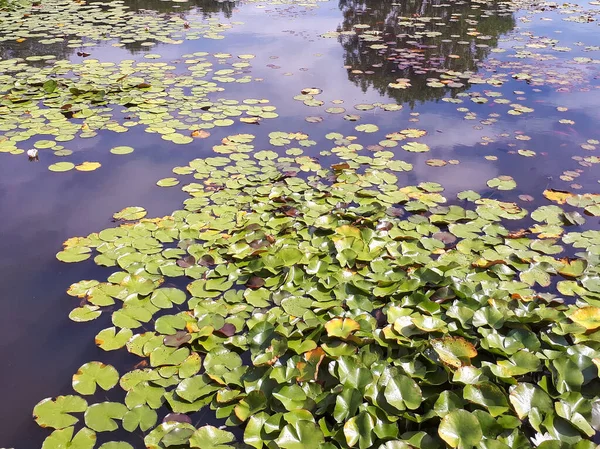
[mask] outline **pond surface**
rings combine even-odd
[[[424,181],[442,183],[447,199],[472,189],[483,197],[512,202],[531,209],[549,203],[542,193],[548,189],[597,194],[600,138],[600,36],[598,2],[579,1],[567,4],[412,1],[235,2],[142,0],[118,2],[90,2],[99,11],[114,7],[114,24],[101,14],[71,12],[60,18],[30,24],[28,36],[12,14],[0,22],[0,88],[4,96],[0,124],[0,210],[3,221],[0,243],[0,269],[4,286],[0,303],[3,403],[0,409],[0,447],[39,448],[48,433],[31,419],[32,408],[42,398],[71,393],[71,376],[85,361],[102,360],[115,366],[131,364],[128,354],[106,353],[93,344],[94,335],[110,324],[107,315],[85,324],[68,320],[74,300],[64,292],[79,279],[103,279],[115,270],[91,263],[65,264],[55,258],[64,240],[114,226],[112,214],[128,206],[143,206],[152,218],[170,214],[188,196],[178,188],[161,188],[155,183],[192,159],[215,156],[212,147],[230,134],[256,133],[255,150],[269,149],[269,132],[307,133],[315,144],[302,150],[325,166],[335,162],[327,134],[356,135],[369,153],[389,149],[413,168],[397,174],[400,185],[415,185]],[[124,107],[123,91],[111,94],[104,119],[80,128],[88,118],[81,110],[66,118],[78,126],[66,132],[61,120],[49,125],[35,91],[26,106],[7,103],[15,76],[26,82],[51,69],[53,59],[38,60],[37,56],[52,55],[64,66],[64,80],[90,67],[90,79],[114,85],[127,70],[118,65],[125,60],[137,69],[135,85],[145,81],[145,64],[166,63],[153,69],[150,84],[165,82],[168,115],[153,121]],[[258,124],[239,122],[239,112],[229,112],[234,121],[212,125],[219,117],[201,117],[204,98],[233,100],[266,99],[278,116],[266,114]],[[203,61],[212,65],[210,70],[225,70],[217,81],[223,92],[194,92],[194,88],[214,76],[196,69],[189,83],[190,66]],[[426,131],[414,147],[384,136],[409,129]],[[80,167],[86,160],[102,164],[95,170],[50,171],[49,165],[69,161]],[[108,150],[125,145],[135,149],[131,154],[115,155]],[[598,229],[598,217],[590,216],[582,229]],[[209,131],[205,138],[186,139],[194,129]],[[40,141],[36,161],[23,153]],[[125,23],[118,24],[119,11],[126,7],[131,15]],[[66,133],[71,139],[56,139],[60,151],[44,143]],[[41,2],[43,8],[66,8],[60,1]],[[117,37],[109,31],[118,25],[131,37]],[[179,144],[164,138],[175,131],[184,137]],[[301,93],[305,88],[316,88],[315,95]],[[3,139],[18,136],[10,145]]]

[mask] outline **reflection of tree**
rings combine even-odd
[[[66,37],[63,41],[47,44],[41,44],[37,38],[30,38],[21,42],[7,41],[3,42],[0,46],[0,60],[16,58],[26,58],[30,56],[41,55],[51,55],[55,56],[57,60],[65,59],[69,59],[70,56],[76,49],[68,47],[68,38]],[[42,67],[48,64],[43,61],[30,61],[29,64],[33,66]]]
[[[161,0],[125,0],[124,5],[128,7],[133,11],[139,14],[151,14],[155,16],[163,16],[166,22],[171,17],[178,17],[184,21],[186,18],[186,14],[191,13],[197,14],[205,18],[215,15],[220,14],[229,19],[232,15],[237,3],[233,1],[201,0],[189,0],[185,2],[177,2]],[[125,43],[125,48],[133,54],[149,49],[141,45],[142,41]]]
[[[163,14],[174,13],[185,13],[194,10],[205,17],[220,13],[225,15],[225,17],[230,18],[236,5],[236,2],[211,0],[189,0],[185,2],[177,2],[161,0],[125,0],[124,4],[134,11],[140,11],[145,10]]]
[[[448,70],[459,72],[476,71],[478,61],[483,60],[497,44],[500,35],[511,30],[515,24],[512,14],[505,12],[495,3],[472,3],[467,1],[447,2],[440,0],[409,0],[405,2],[394,0],[340,0],[339,7],[343,14],[343,22],[337,31],[350,31],[357,25],[370,25],[364,29],[358,28],[356,34],[341,35],[339,39],[345,51],[345,65],[349,67],[349,79],[364,90],[371,86],[382,94],[394,98],[400,103],[407,102],[412,105],[417,101],[435,100],[444,96],[447,89],[427,87],[427,78],[437,77]],[[409,78],[412,87],[406,89],[394,89],[387,86],[399,78]],[[416,32],[423,33],[430,32],[430,36],[418,36]],[[360,32],[366,33],[367,39],[359,37]],[[351,73],[354,69],[367,73]],[[382,50],[378,45],[387,45]]]

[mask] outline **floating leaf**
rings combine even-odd
[[[576,323],[582,325],[588,330],[592,330],[596,329],[600,327],[600,308],[592,306],[587,306],[575,310],[574,312],[569,315],[569,318]]]
[[[134,148],[127,146],[119,146],[111,148],[110,152],[113,154],[118,155],[124,155],[132,153],[134,150]]]
[[[74,246],[76,247],[67,248],[60,252],[56,254],[56,258],[62,262],[69,263],[73,263],[82,261],[87,259],[91,256],[91,252],[90,248],[78,246]]]
[[[101,163],[97,162],[90,162],[86,161],[79,165],[75,166],[75,169],[79,171],[86,171],[84,172],[90,171],[94,171],[99,168],[101,167]]]
[[[389,404],[400,410],[406,410],[404,409],[414,410],[418,408],[423,400],[421,390],[415,382],[407,376],[400,374],[389,379],[384,391],[385,398]]]
[[[324,440],[323,434],[317,425],[310,421],[301,420],[294,423],[287,424],[281,431],[281,432],[275,441],[280,448],[287,449],[304,449],[308,447],[318,447]]]
[[[373,133],[378,131],[379,129],[376,125],[370,124],[361,124],[363,125],[358,125],[354,128],[358,131],[368,133]]]
[[[58,86],[58,82],[55,79],[51,79],[43,83],[43,87],[44,91],[48,94],[50,94],[54,92]]]
[[[458,368],[466,365],[470,365],[470,359],[471,359],[477,356],[477,351],[472,343],[461,337],[457,336],[455,337],[448,337],[432,340],[431,345],[443,362],[453,367]]]
[[[96,440],[96,433],[85,427],[80,430],[73,437],[74,431],[74,427],[68,427],[66,428],[53,431],[51,435],[46,438],[43,443],[42,449],[59,449],[63,448],[82,449],[91,449],[95,446]]]
[[[432,235],[432,239],[433,238],[440,241],[446,245],[449,245],[453,243],[457,240],[456,236],[448,232],[437,232]]]
[[[183,304],[186,300],[186,294],[181,290],[174,288],[161,288],[153,291],[150,300],[154,306],[165,309],[173,308],[173,304]]]
[[[157,412],[146,405],[137,405],[123,415],[122,422],[123,428],[130,432],[132,432],[139,427],[143,432],[153,428],[157,421]]]
[[[119,380],[119,375],[117,371],[113,366],[104,364],[100,362],[88,362],[80,367],[75,375],[73,375],[72,384],[74,390],[81,394],[88,395],[94,394],[96,390],[96,385],[100,386],[103,390],[107,391],[116,385]]]
[[[75,166],[73,163],[69,162],[58,162],[48,166],[48,170],[55,172],[64,172],[72,170]]]
[[[505,393],[497,386],[490,382],[481,382],[483,383],[466,385],[463,391],[463,396],[466,400],[482,406],[486,407],[491,415],[494,417],[498,416],[506,412],[509,408]]]
[[[134,449],[132,445],[126,442],[122,441],[110,441],[112,442],[107,442],[103,444],[98,448],[100,449]]]
[[[503,175],[492,179],[486,182],[489,187],[496,188],[499,190],[510,190],[515,189],[517,185],[513,178],[507,175]]]
[[[574,259],[564,258],[560,259],[561,265],[557,270],[560,274],[566,277],[573,278],[577,278],[583,274],[587,266],[587,262],[582,259]]]
[[[84,412],[87,408],[87,402],[82,398],[78,396],[69,395],[67,396],[59,396],[55,399],[47,398],[39,402],[34,408],[33,415],[37,423],[42,427],[51,427],[57,429],[63,429],[72,425],[78,422],[78,418],[74,417],[71,413]]]
[[[465,410],[453,410],[444,417],[440,424],[438,432],[440,437],[452,448],[466,448],[478,445],[483,437],[482,429],[478,420],[474,415]]]
[[[103,349],[107,351],[115,350],[125,346],[126,342],[132,337],[133,333],[130,329],[121,329],[117,332],[117,327],[111,327],[105,329],[101,331],[96,335],[95,340],[96,345]]]
[[[509,399],[515,410],[519,418],[523,419],[527,417],[533,408],[537,408],[540,411],[552,409],[552,402],[549,396],[541,389],[532,384],[523,382],[510,388],[510,392]]]
[[[210,136],[210,134],[208,131],[202,130],[195,130],[191,132],[191,137],[198,138],[206,138]]]
[[[120,220],[131,221],[138,220],[146,216],[147,212],[144,208],[136,206],[127,207],[116,213],[112,215],[116,220]]]
[[[129,409],[123,404],[115,402],[102,402],[90,406],[85,413],[85,422],[88,427],[97,432],[106,431],[111,431],[116,430],[118,426],[114,419],[122,419]]]
[[[85,305],[78,308],[73,309],[69,314],[70,319],[76,322],[84,322],[93,320],[99,317],[102,312],[100,311],[98,306],[90,305]]]
[[[574,197],[575,194],[565,191],[553,189],[547,189],[543,191],[543,195],[548,199],[559,204],[565,204],[570,197]]]
[[[163,178],[157,181],[156,184],[157,185],[161,187],[170,187],[175,186],[179,184],[179,180],[178,179],[173,177],[168,177],[170,178]]]
[[[351,319],[347,318],[336,318],[327,322],[325,325],[326,330],[329,337],[338,337],[343,339],[347,339],[352,333],[360,329],[360,325],[355,321]]]
[[[428,152],[430,149],[428,145],[422,143],[414,142],[410,142],[403,145],[402,146],[403,149],[410,152],[418,152],[416,153],[424,152]]]
[[[235,436],[230,432],[224,431],[212,426],[208,425],[197,429],[189,440],[190,446],[194,448],[209,449],[228,449],[232,447],[228,443],[234,442]]]

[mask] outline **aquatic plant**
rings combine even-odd
[[[539,207],[530,214],[517,205],[464,192],[450,202],[437,182],[399,187],[397,174],[412,167],[395,164],[388,150],[361,157],[359,144],[334,133],[339,161],[326,168],[307,155],[281,156],[273,150],[253,151],[253,135],[229,135],[219,156],[195,160],[172,171],[180,177],[194,175],[182,189],[190,194],[182,209],[162,218],[147,218],[143,207],[129,207],[115,214],[122,225],[68,240],[57,257],[64,262],[79,262],[93,257],[96,264],[117,269],[105,281],[83,280],[70,286],[68,293],[82,302],[70,313],[71,320],[83,322],[109,315],[113,325],[99,332],[94,342],[105,351],[125,350],[141,359],[118,368],[96,361],[86,362],[72,378],[75,394],[42,400],[33,411],[39,425],[56,429],[45,442],[44,449],[63,447],[70,440],[75,447],[93,447],[96,433],[116,431],[143,432],[147,448],[187,447],[222,448],[241,443],[253,448],[425,448],[448,447],[517,448],[532,447],[532,438],[546,440],[539,448],[593,448],[600,404],[598,386],[600,318],[599,231],[568,232],[568,226],[584,223],[583,215],[556,205]],[[594,215],[600,196],[566,194],[548,190],[548,199],[586,209]],[[198,422],[197,415],[209,409],[226,424],[225,430]],[[306,139],[305,135],[281,132],[271,134],[272,141]],[[110,400],[97,402],[99,389],[115,391]],[[114,442],[100,447],[130,448],[127,442]],[[527,219],[537,223],[521,230],[514,227]],[[573,247],[580,251],[569,257],[559,256]],[[80,419],[85,426],[74,434]]]

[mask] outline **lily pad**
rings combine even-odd
[[[118,426],[114,419],[121,420],[127,412],[128,410],[126,406],[120,403],[114,402],[103,402],[101,403],[93,404],[85,411],[85,421],[87,426],[96,432],[117,430]]]
[[[326,330],[329,337],[338,337],[344,339],[348,338],[352,333],[360,329],[360,325],[355,321],[351,319],[347,318],[337,318],[327,322],[325,325]]]
[[[69,162],[58,162],[50,165],[48,168],[50,171],[57,172],[64,172],[72,170],[75,166],[73,163]]]
[[[34,407],[33,414],[36,421],[41,427],[51,427],[57,429],[64,429],[78,422],[78,418],[74,417],[71,413],[79,413],[84,412],[87,408],[87,401],[79,396],[67,395],[69,396],[59,396],[54,399],[48,398],[41,401]]]
[[[157,181],[156,184],[161,187],[170,187],[175,186],[179,184],[179,180],[178,179],[173,177],[168,177],[170,178],[163,178]]]
[[[130,206],[132,207],[127,207],[118,212],[113,214],[113,218],[118,220],[133,221],[138,220],[146,216],[147,212],[144,208],[137,206]]]
[[[600,307],[588,306],[581,308],[577,309],[569,315],[569,318],[576,323],[582,325],[588,330],[592,330],[596,329],[600,327]]]
[[[402,146],[403,149],[410,152],[414,152],[418,153],[431,151],[428,145],[422,143],[414,142],[410,142],[403,145]]]
[[[42,445],[42,449],[58,449],[62,448],[83,449],[91,449],[95,446],[96,440],[96,433],[85,427],[80,430],[74,435],[74,427],[67,427],[67,428],[55,430],[44,441]]]
[[[130,338],[132,337],[133,333],[130,329],[121,329],[117,331],[117,327],[111,327],[105,329],[101,331],[96,335],[95,340],[95,344],[106,351],[110,351],[118,349],[123,347]]]
[[[134,148],[127,146],[119,146],[111,148],[110,152],[113,154],[118,155],[124,155],[132,153],[134,150]]]
[[[118,383],[119,375],[117,371],[113,366],[104,364],[100,362],[88,362],[80,367],[76,374],[74,374],[72,384],[74,390],[81,394],[88,395],[94,394],[97,386],[106,391],[112,388]]]
[[[440,358],[441,361],[452,367],[458,368],[466,365],[470,365],[470,360],[477,356],[477,351],[472,343],[461,337],[458,336],[454,337],[446,337],[434,340],[431,341],[431,345]]]
[[[453,410],[444,417],[440,424],[438,432],[440,437],[452,448],[466,448],[475,446],[479,444],[483,437],[482,429],[479,422],[475,416],[466,410]]]

